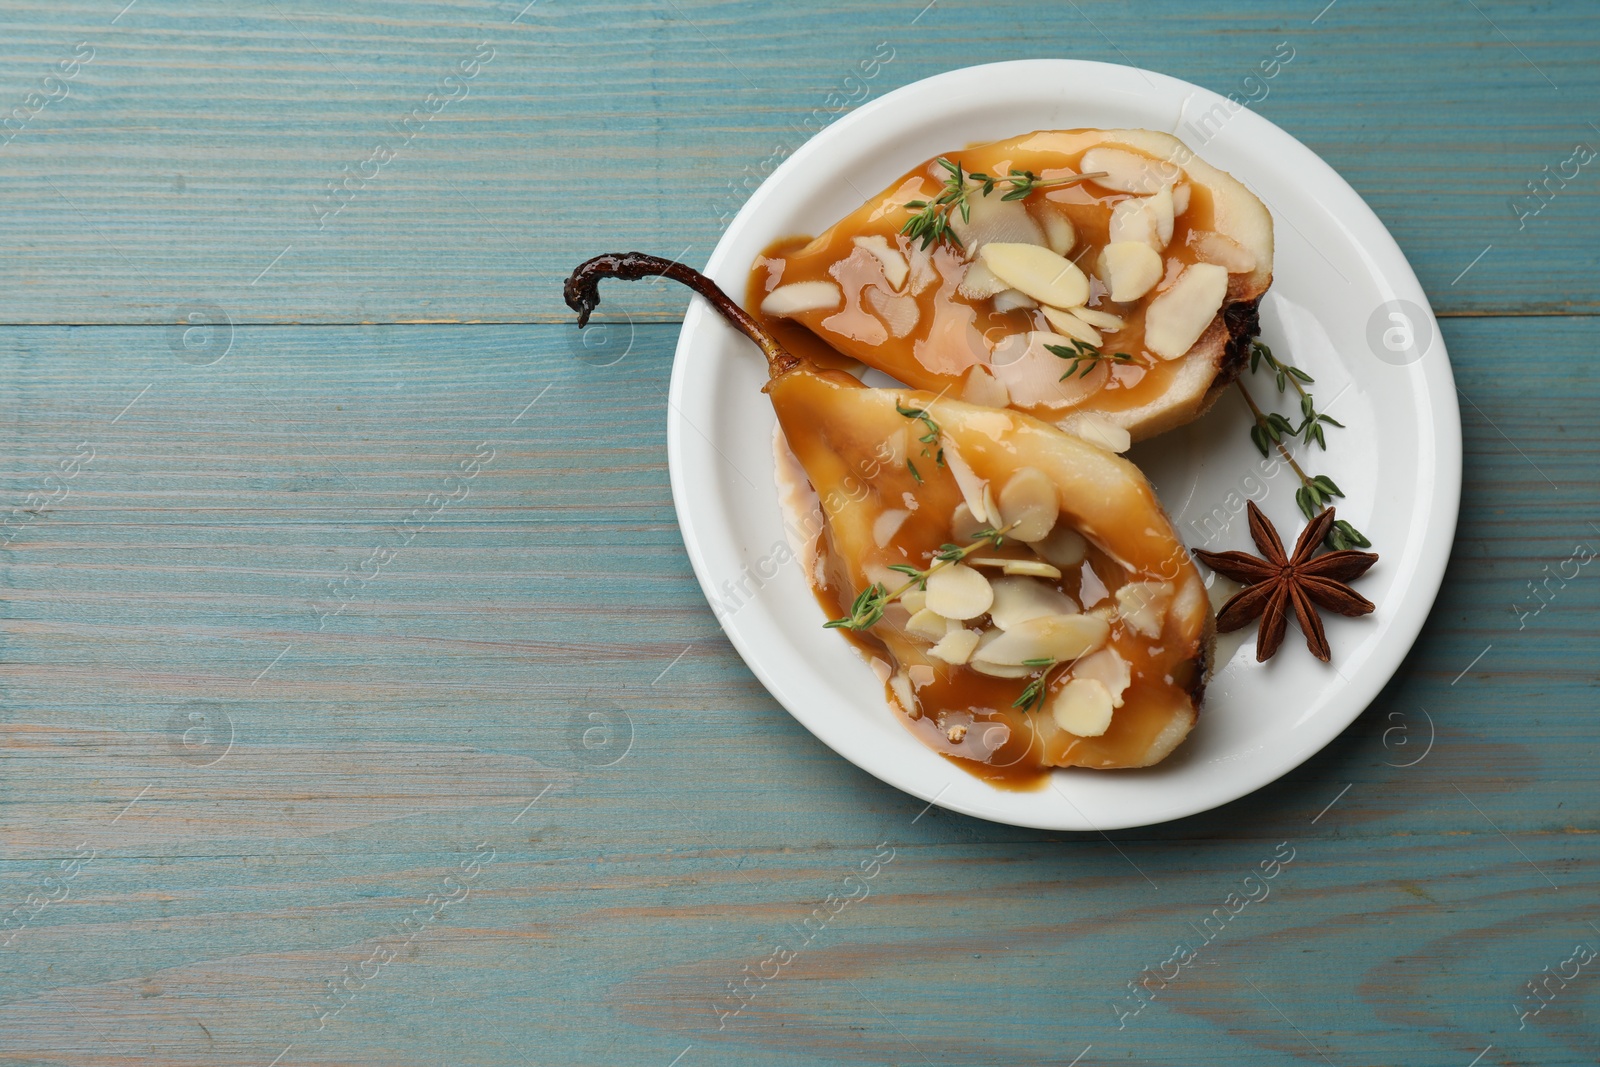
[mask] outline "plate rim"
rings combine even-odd
[[[1311,167],[1341,186],[1394,267],[1379,274],[1399,298],[1412,300],[1428,313],[1438,354],[1423,371],[1426,404],[1436,421],[1432,504],[1419,558],[1409,576],[1409,597],[1396,607],[1390,631],[1404,646],[1344,683],[1353,696],[1351,713],[1315,718],[1296,752],[1265,778],[1247,776],[1194,804],[1177,803],[1159,817],[1090,822],[1059,787],[1054,790],[1079,814],[1081,822],[1019,817],[942,795],[950,786],[934,792],[912,769],[870,766],[838,746],[791,697],[738,627],[717,613],[718,624],[748,668],[786,712],[826,747],[875,779],[933,805],[1001,824],[1048,830],[1098,832],[1164,824],[1220,808],[1286,777],[1354,725],[1403,665],[1432,612],[1443,583],[1458,525],[1462,474],[1462,446],[1459,403],[1447,349],[1430,302],[1404,252],[1364,198],[1338,171],[1292,134],[1249,107],[1234,115],[1279,137]],[[1163,73],[1135,66],[1074,59],[1018,59],[956,68],[910,82],[843,116],[798,147],[763,181],[724,230],[707,262],[705,273],[715,279],[735,270],[735,280],[720,279],[731,292],[743,292],[747,268],[727,262],[739,233],[762,210],[777,184],[856,129],[910,97],[936,92],[971,78],[1010,79],[1023,74],[1044,83],[1072,84],[1075,78],[1089,84],[1134,74],[1164,94],[1188,95],[1204,108],[1227,100],[1213,91]],[[684,458],[683,400],[689,389],[705,387],[689,381],[689,350],[694,338],[714,320],[703,301],[692,299],[680,329],[669,387],[667,443],[669,476],[676,515],[692,569],[709,604],[717,603],[710,565],[694,515]],[[1187,115],[1189,101],[1178,112]]]

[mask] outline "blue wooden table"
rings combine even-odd
[[[1560,174],[1578,144],[1600,149],[1600,8],[1584,2],[909,2],[783,5],[703,0],[57,1],[0,4],[0,491],[0,696],[0,1062],[23,1065],[935,1064],[1566,1065],[1600,1058],[1600,886],[1596,787],[1600,512],[1597,500],[1600,162]],[[1390,226],[1435,303],[1461,389],[1466,461],[1460,534],[1432,621],[1381,700],[1327,750],[1277,784],[1213,813],[1148,830],[1076,835],[1010,829],[926,808],[828,753],[768,697],[722,637],[683,557],[664,464],[664,392],[684,298],[668,286],[617,290],[605,339],[578,339],[556,282],[589,253],[633,246],[703,263],[728,216],[780,156],[861,100],[954,66],[1035,55],[1131,62],[1242,96],[1331,161]],[[1244,875],[1278,858],[1270,896],[1235,910]],[[1244,81],[1282,41],[1295,55],[1263,92]],[[872,893],[836,911],[827,902],[866,864]],[[1203,926],[1220,929],[1174,978],[1170,957]]]

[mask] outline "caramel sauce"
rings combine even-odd
[[[965,770],[1002,788],[1027,791],[1041,788],[1056,765],[1047,760],[1048,752],[1035,725],[1035,716],[1048,714],[1048,695],[1072,677],[1070,671],[1060,674],[1048,690],[1044,709],[1030,712],[1012,706],[1032,679],[998,679],[963,666],[946,665],[929,658],[934,681],[918,689],[917,696],[923,706],[938,709],[935,713],[901,717],[922,742]],[[1106,735],[1093,740],[1113,749],[1120,746],[1118,732],[1127,734],[1127,741],[1143,741],[1148,731],[1135,728],[1142,709],[1151,704],[1146,688],[1165,688],[1162,649],[1148,650],[1115,627],[1108,645],[1129,661],[1132,681]],[[1078,571],[1064,571],[1061,580],[1036,579],[1072,596],[1085,610],[1106,602],[1128,580],[1118,564],[1094,548]],[[818,546],[829,581],[813,589],[828,618],[847,616],[854,593],[837,556],[824,543]],[[886,645],[868,632],[841,631],[867,660],[885,655]],[[1079,598],[1086,569],[1106,592],[1086,605]],[[903,558],[926,568],[937,543],[919,551],[905,552]],[[968,726],[967,737],[959,744],[950,742],[948,727],[959,724]],[[1029,551],[1009,546],[992,555],[1036,559]],[[929,529],[916,539],[923,542],[949,541],[948,533],[935,539]],[[896,696],[885,686],[885,697],[898,708]],[[1066,754],[1065,745],[1055,745],[1057,759]],[[1003,733],[987,734],[994,726],[1003,727]],[[1158,700],[1152,711],[1165,706]]]
[[[995,310],[992,298],[969,298],[957,290],[969,266],[967,252],[942,241],[926,250],[898,232],[911,214],[906,201],[934,199],[941,193],[946,172],[931,160],[905,173],[879,195],[816,238],[795,237],[775,242],[753,263],[745,305],[788,346],[815,355],[822,366],[840,366],[839,352],[916,387],[959,397],[970,367],[987,363],[998,339],[1035,330],[1056,332],[1040,310]],[[1175,381],[1183,361],[1159,359],[1144,348],[1144,314],[1151,299],[1197,257],[1189,239],[1214,228],[1212,193],[1198,181],[1187,181],[1189,205],[1175,218],[1173,236],[1163,255],[1167,270],[1162,282],[1138,302],[1114,303],[1094,271],[1116,204],[1135,195],[1109,190],[1091,181],[1035,190],[1019,203],[1042,228],[1047,212],[1064,214],[1077,233],[1068,255],[1090,277],[1088,307],[1118,315],[1126,325],[1116,332],[1103,331],[1102,352],[1132,355],[1135,364],[1101,361],[1084,378],[1074,378],[1065,395],[1034,404],[1014,402],[1012,406],[1053,422],[1076,411],[1113,412],[1141,407],[1160,398]],[[947,156],[972,171],[996,175],[1028,169],[1044,180],[1081,173],[1081,157],[1088,148],[1102,145],[1152,157],[1132,147],[1089,137],[1095,130],[1039,134],[970,148]],[[780,284],[831,280],[844,291],[842,308],[798,313],[792,320],[760,314],[761,299]],[[882,236],[912,264],[912,277],[899,294],[894,291],[878,258],[854,244],[855,237]],[[916,323],[900,337],[882,309],[889,301],[914,300]],[[999,186],[990,196],[1000,198],[1007,187]]]
[[[1179,718],[1186,730],[1203,677],[1210,613],[1197,572],[1141,478],[1118,509],[1112,494],[1062,506],[1058,522],[1081,531],[1090,542],[1084,560],[1055,579],[1030,578],[1068,596],[1086,613],[1099,608],[1111,625],[1107,643],[1128,665],[1130,682],[1105,734],[1079,738],[1058,727],[1051,714],[1050,698],[1073,677],[1073,665],[1051,669],[1043,705],[1033,712],[1013,706],[1032,678],[997,678],[926,655],[930,641],[907,631],[905,606],[891,603],[880,622],[865,631],[839,630],[867,660],[907,674],[914,692],[914,706],[906,707],[886,675],[884,694],[919,740],[970,773],[1007,789],[1038,789],[1055,766],[1110,768],[1140,766],[1140,755]],[[957,540],[951,519],[964,497],[951,471],[907,429],[916,424],[894,411],[894,401],[925,405],[939,417],[972,417],[979,410],[910,391],[866,389],[843,372],[794,371],[773,380],[768,387],[785,439],[814,486],[826,521],[814,536],[817,566],[807,574],[827,619],[847,617],[856,594],[872,583],[871,574],[899,563],[926,570],[942,546]],[[1064,435],[997,411],[984,411],[981,417],[995,421],[981,442],[968,429],[944,427],[948,448],[965,432],[961,455],[975,466],[998,471],[999,455],[1020,455],[1023,465],[1045,466],[1049,448],[1089,446],[1059,444]],[[1199,597],[1199,615],[1192,618],[1170,611],[1158,638],[1145,637],[1117,615],[1115,593],[1128,582],[1160,578]],[[982,547],[973,556],[1039,560],[1030,546],[1009,539],[998,548]],[[884,537],[882,518],[891,512],[907,512]],[[1048,469],[1058,486],[1071,480],[1064,465]],[[991,625],[986,614],[962,624],[975,630]],[[1124,462],[1101,453],[1092,462],[1114,466]],[[949,732],[954,726],[967,727],[957,740]]]

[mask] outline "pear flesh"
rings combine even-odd
[[[941,752],[978,763],[1111,769],[1149,766],[1166,757],[1193,729],[1214,641],[1214,624],[1200,575],[1142,474],[1128,462],[1021,413],[1001,412],[917,391],[866,388],[848,374],[799,369],[775,378],[767,388],[787,443],[816,490],[824,521],[817,548],[824,577],[818,594],[836,615],[897,564],[926,569],[939,546],[976,529],[969,495],[1073,567],[1061,571],[1019,538],[932,572],[914,617],[892,604],[880,622],[853,635],[867,655],[888,661],[887,693],[917,734]],[[945,464],[911,447],[906,456],[916,468],[879,461],[914,423],[902,411],[923,411],[938,427]],[[991,554],[1040,565],[1062,580],[1011,575],[973,564]],[[908,498],[918,503],[886,546],[873,533],[884,510],[901,508]],[[1044,697],[1033,711],[1010,706],[1049,661]],[[1002,726],[1003,751],[986,749],[997,735],[988,725]],[[1093,564],[1097,582],[1079,581],[1078,570]],[[1125,677],[1113,698],[1105,682]],[[1053,514],[1044,515],[1041,494],[1048,494]],[[1078,604],[1092,589],[1099,602]]]
[[[917,388],[1020,410],[1104,444],[1151,437],[1201,416],[1241,371],[1258,324],[1256,307],[1272,280],[1273,228],[1266,206],[1239,181],[1203,161],[1172,135],[1145,129],[1045,131],[949,153],[967,169],[996,176],[1027,168],[1046,181],[1076,174],[1101,176],[1075,184],[1035,189],[1023,199],[1004,201],[1005,184],[986,195],[975,181],[966,188],[970,219],[951,211],[952,239],[925,246],[899,230],[916,211],[906,203],[931,201],[941,193],[946,172],[932,160],[904,176],[804,246],[775,250],[762,258],[752,278],[751,305],[801,324],[840,352]],[[1138,364],[1063,378],[1067,366],[1049,346],[1071,352],[1076,344],[1106,356],[1125,352]]]

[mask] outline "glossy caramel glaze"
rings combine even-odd
[[[807,333],[826,342],[818,354],[823,366],[838,366],[835,350],[918,388],[979,400],[966,391],[973,368],[1005,360],[993,350],[1006,338],[1034,331],[1056,332],[1040,309],[997,310],[993,297],[966,295],[959,289],[973,261],[973,249],[941,241],[928,248],[899,232],[911,214],[907,201],[932,200],[940,193],[947,173],[931,159],[903,175],[873,199],[816,238],[798,237],[774,243],[753,265],[745,304],[787,344],[805,350]],[[1233,212],[1218,213],[1215,196],[1232,197],[1237,183],[1203,165],[1194,165],[1195,178],[1126,143],[1104,139],[1100,130],[1033,134],[947,154],[967,169],[995,175],[1029,169],[1044,180],[1080,174],[1082,155],[1090,147],[1114,147],[1150,157],[1154,166],[1167,166],[1188,199],[1162,255],[1166,273],[1153,291],[1136,301],[1113,303],[1096,269],[1116,205],[1135,196],[1103,187],[1094,181],[1034,190],[1017,205],[1042,233],[1051,214],[1069,220],[1076,236],[1066,255],[1090,277],[1089,308],[1119,316],[1124,327],[1103,332],[1102,352],[1127,354],[1132,362],[1103,361],[1057,386],[1052,380],[1010,399],[1010,406],[1055,423],[1078,412],[1094,412],[1133,429],[1135,438],[1166,396],[1177,394],[1197,414],[1216,379],[1230,376],[1220,352],[1236,331],[1254,328],[1253,317],[1219,315],[1194,348],[1196,356],[1213,362],[1203,375],[1186,359],[1161,359],[1144,349],[1146,306],[1189,265],[1202,259],[1196,241],[1234,224]],[[763,298],[779,286],[804,281],[830,281],[842,289],[842,306],[780,318],[758,312]],[[1253,303],[1271,276],[1270,268],[1231,274],[1225,307]],[[860,237],[883,239],[910,264],[909,278],[893,285],[880,258],[856,242]],[[988,199],[997,201],[1007,188],[1001,185]],[[1173,423],[1159,418],[1151,433]],[[914,325],[904,328],[914,304]]]
[[[847,373],[800,370],[779,376],[767,386],[786,440],[818,495],[824,522],[815,528],[817,566],[809,570],[814,589],[829,618],[845,617],[855,596],[896,563],[927,569],[938,549],[956,539],[951,519],[965,498],[949,467],[936,458],[939,447],[960,457],[981,478],[997,486],[1022,467],[1034,467],[1048,476],[1059,491],[1059,522],[1081,533],[1090,544],[1084,561],[1048,584],[1091,613],[1110,617],[1109,647],[1127,662],[1132,679],[1103,736],[1078,738],[1059,727],[1049,712],[1050,698],[1074,675],[1068,666],[1051,673],[1043,709],[1028,711],[1012,706],[1032,678],[998,678],[928,656],[929,641],[907,630],[907,609],[892,603],[878,624],[859,632],[841,630],[880,671],[891,703],[921,741],[980,777],[1017,788],[1036,787],[1052,766],[1078,766],[1108,769],[1146,765],[1166,755],[1193,723],[1212,637],[1210,608],[1199,575],[1141,474],[1127,462],[1018,413],[995,411],[908,390],[867,389]],[[1115,594],[1126,582],[1168,581],[1177,593],[1158,638],[1137,633],[1117,615]],[[981,556],[1039,560],[1031,547],[1009,539]],[[918,442],[926,426],[895,408],[924,409],[940,428],[937,444]],[[905,675],[913,699],[895,690],[894,675]],[[889,512],[907,512],[896,528],[882,520]],[[966,621],[973,630],[989,626],[984,616]]]

